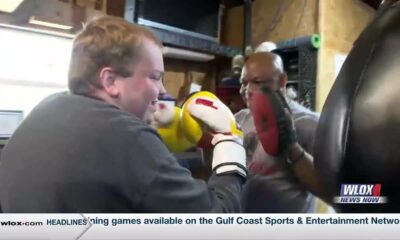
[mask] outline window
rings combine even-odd
[[[67,90],[67,77],[71,52],[72,43],[72,39],[68,38],[53,36],[39,33],[0,27],[0,37],[1,41],[0,48],[0,110],[12,110],[23,111],[25,116],[29,113],[34,106],[44,98],[53,93]]]

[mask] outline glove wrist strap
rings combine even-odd
[[[246,158],[245,150],[241,143],[241,139],[237,137],[230,135],[218,134],[213,137],[212,143],[214,146],[212,168],[212,170],[216,172],[217,175],[230,174],[236,173],[243,177],[247,177]]]
[[[231,141],[236,143],[240,145],[241,146],[243,146],[243,141],[240,137],[232,135],[228,135],[219,133],[220,134],[215,134],[211,142],[213,146],[215,146],[219,143],[223,141]]]

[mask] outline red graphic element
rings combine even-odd
[[[160,103],[159,106],[160,110],[162,110],[166,108],[166,105],[164,103]]]
[[[212,101],[206,99],[198,98],[197,100],[196,98],[195,104],[199,104],[202,105],[216,109],[218,109],[218,107],[214,106]]]
[[[375,184],[372,190],[372,195],[375,196],[380,196],[381,188],[381,184]]]

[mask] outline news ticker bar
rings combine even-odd
[[[316,239],[320,240],[327,239],[397,239],[400,234],[400,214],[265,214],[0,214],[0,239],[82,239],[160,239],[164,240],[203,239],[207,240],[224,239]]]

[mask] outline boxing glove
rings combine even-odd
[[[243,139],[243,132],[238,127],[234,117],[229,108],[225,105],[212,93],[205,91],[201,91],[194,94],[187,98],[182,107],[181,120],[182,129],[184,129],[184,133],[187,139],[194,144],[207,144],[206,140],[211,140],[213,136],[213,133],[225,133],[237,136]]]
[[[253,93],[250,106],[256,130],[257,136],[265,152],[272,156],[276,156],[285,153],[290,145],[296,142],[296,134],[293,122],[290,114],[290,110],[282,94],[278,91],[273,91],[267,87],[262,87],[261,89]]]
[[[188,98],[182,106],[181,121],[182,129],[186,138],[192,143],[197,144],[207,139],[211,139],[211,144],[214,148],[213,152],[212,169],[218,175],[236,173],[244,177],[247,177],[246,158],[245,151],[243,147],[243,134],[237,125],[234,116],[227,106],[222,103],[215,95],[209,92],[202,91],[194,94]]]
[[[181,129],[179,120],[181,113],[181,108],[169,105],[162,102],[158,102],[156,111],[153,118],[152,125],[157,131],[165,144],[170,151],[176,153],[183,152],[190,148],[194,147],[196,145],[191,143],[185,138],[182,130]]]

